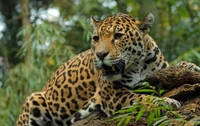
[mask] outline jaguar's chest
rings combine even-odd
[[[146,77],[146,75],[143,75],[143,69],[144,71],[143,65],[142,63],[140,64],[136,66],[137,65],[132,66],[126,70],[123,74],[121,80],[120,78],[120,83],[127,86],[132,88],[133,86],[142,80],[144,80]]]

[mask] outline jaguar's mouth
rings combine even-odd
[[[115,76],[120,75],[124,72],[125,66],[125,62],[121,60],[116,64],[111,65],[113,66],[108,66],[104,64],[103,64],[101,69],[102,71],[103,76],[107,78],[108,79],[114,80],[111,78],[113,77],[117,77]]]

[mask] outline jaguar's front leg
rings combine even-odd
[[[144,103],[158,101],[164,101],[168,103],[170,105],[172,105],[178,108],[182,105],[177,101],[177,100],[169,98],[163,97],[165,98],[161,98],[153,96],[142,94],[137,94],[133,92],[133,91],[123,87],[118,87],[120,88],[115,88],[112,90],[110,90],[106,93],[108,94],[102,93],[102,95],[101,95],[103,100],[102,101],[102,105],[103,109],[104,109],[111,114],[116,111],[121,109],[125,107],[131,106],[138,103]],[[157,104],[161,104],[159,103],[154,103]],[[111,96],[113,97],[110,97]]]

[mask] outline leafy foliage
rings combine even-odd
[[[8,79],[7,79],[2,88],[0,88],[0,96],[7,96],[1,98],[0,108],[2,109],[0,112],[0,123],[6,126],[14,125],[17,118],[22,109],[22,106],[24,99],[34,91],[40,90],[44,85],[53,72],[65,61],[70,58],[74,56],[73,48],[69,46],[65,43],[66,36],[64,31],[61,26],[50,23],[44,23],[40,24],[35,24],[29,29],[21,30],[18,34],[18,36],[22,36],[30,32],[31,34],[30,40],[31,42],[31,53],[30,58],[31,62],[27,65],[22,62],[9,71]],[[17,56],[23,58],[26,53],[25,42],[21,48]],[[16,106],[20,106],[20,108],[16,108]],[[58,45],[61,48],[57,48]]]
[[[156,87],[152,86],[147,82],[140,82],[142,83],[138,83],[138,84],[134,86],[134,92],[137,93],[151,93],[151,95],[161,96],[166,90],[161,89],[157,90],[156,91]]]
[[[135,123],[139,121],[140,121],[141,118],[147,118],[147,125],[149,126],[151,125],[156,126],[160,126],[169,125],[173,122],[182,122],[187,124],[190,126],[191,124],[187,121],[182,118],[181,117],[178,113],[174,112],[172,106],[169,106],[167,102],[163,100],[162,101],[159,97],[155,99],[152,101],[151,95],[145,100],[147,101],[139,101],[139,102],[136,100],[133,106],[126,107],[121,110],[119,110],[113,114],[116,116],[107,121],[118,121],[117,126],[127,126],[130,122]],[[138,85],[142,86],[143,85],[139,90],[137,89],[133,91],[139,93],[151,93],[155,94],[160,95],[160,93],[157,94],[158,90],[157,92],[154,87],[148,85],[148,83],[143,83]],[[167,116],[167,113],[170,113],[170,116]],[[164,91],[160,91],[161,93]]]
[[[170,63],[172,64],[176,64],[180,62],[181,61],[195,62],[196,64],[196,65],[200,66],[200,52],[199,54],[200,50],[200,47],[199,47],[192,49],[184,53],[177,58],[175,58],[177,59]]]

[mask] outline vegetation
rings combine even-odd
[[[156,0],[152,1],[140,0],[131,1],[125,0],[86,0],[61,0],[57,1],[45,0],[41,1],[29,0],[19,0],[5,1],[1,0],[0,3],[0,81],[0,94],[1,98],[0,107],[0,124],[7,126],[15,125],[18,116],[22,109],[22,105],[25,99],[31,92],[40,90],[45,84],[45,83],[58,66],[72,57],[76,54],[90,48],[90,42],[91,30],[89,18],[93,16],[98,19],[102,19],[112,14],[119,12],[127,13],[141,20],[148,12],[152,12],[155,15],[156,21],[150,33],[160,47],[166,58],[174,64],[182,60],[190,61],[200,65],[200,47],[199,43],[200,21],[199,9],[200,1],[198,0],[178,0],[174,1],[166,0]],[[150,117],[148,118],[156,117],[156,115]]]
[[[143,121],[147,121],[147,125],[149,126],[153,125],[154,126],[163,126],[175,124],[179,124],[182,123],[182,125],[185,124],[189,125],[187,126],[192,126],[192,124],[188,123],[190,122],[185,120],[177,113],[172,111],[172,106],[166,105],[168,104],[164,101],[160,100],[161,101],[156,100],[152,102],[150,101],[148,101],[141,103],[140,102],[135,104],[135,105],[127,107],[127,108],[120,110],[113,114],[120,114],[120,115],[113,118],[108,121],[118,120],[117,126],[127,126],[132,120],[130,119],[134,119],[134,122],[132,123],[135,123],[140,121],[142,117],[147,119]],[[157,103],[161,104],[159,105],[155,104]],[[167,116],[170,115],[169,117]],[[141,123],[137,123],[139,124]]]
[[[157,96],[161,96],[161,94],[165,91],[163,90],[157,91],[155,87],[148,85],[150,84],[146,82],[138,84],[136,88],[138,88],[133,92],[142,93],[146,93],[151,94],[147,100],[146,101],[142,101],[136,102],[133,106],[129,106],[118,111],[113,114],[116,116],[107,121],[118,121],[117,126],[122,126],[120,125],[126,126],[133,121],[132,123],[136,123],[143,119],[140,118],[145,118],[145,120],[143,121],[147,122],[147,125],[149,126],[153,125],[154,126],[160,126],[173,125],[170,123],[176,124],[176,123],[180,125],[187,124],[188,126],[192,126],[193,125],[189,123],[189,121],[184,120],[178,113],[178,112],[173,111],[173,107],[169,105],[168,104],[166,101],[158,99],[154,99],[152,102],[151,98],[152,96],[156,97]],[[179,123],[181,122],[182,124]]]

